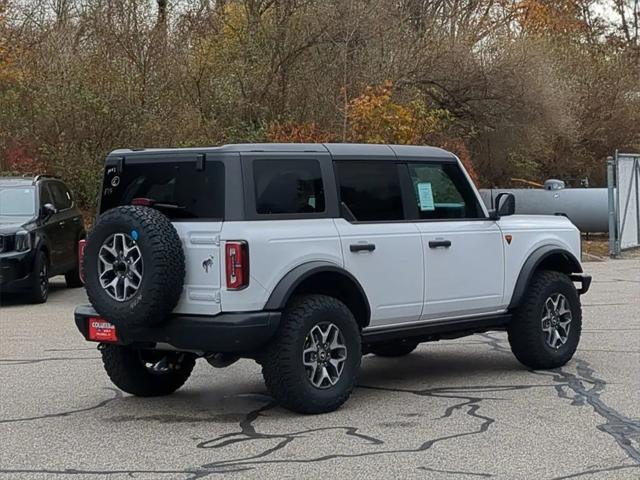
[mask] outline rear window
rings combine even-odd
[[[222,162],[208,161],[204,163],[204,170],[198,170],[196,161],[150,162],[129,164],[125,162],[123,170],[119,175],[113,167],[107,167],[105,174],[102,195],[101,212],[117,206],[133,204],[135,199],[153,201],[154,207],[173,219],[222,219],[224,215],[224,166]]]

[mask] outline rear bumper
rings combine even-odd
[[[167,344],[179,350],[203,352],[208,353],[219,352],[243,354],[253,352],[266,344],[274,334],[280,322],[280,312],[248,312],[244,313],[225,313],[214,316],[172,315],[166,322],[156,326],[146,327],[117,327],[118,344],[124,345],[154,347],[158,344]],[[91,341],[88,336],[90,318],[99,317],[91,305],[82,305],[77,307],[74,314],[76,326],[86,340]]]
[[[581,287],[578,289],[578,293],[581,295],[585,294],[589,290],[592,279],[591,275],[583,274],[571,274],[570,278],[573,282],[580,283]]]

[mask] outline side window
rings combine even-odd
[[[317,160],[309,159],[265,160],[254,160],[253,165],[256,205],[256,213],[261,214],[293,214],[320,213],[325,211],[325,198],[320,166]]]
[[[408,167],[418,208],[419,219],[451,219],[478,218],[482,217],[482,211],[479,207],[477,199],[465,176],[456,163],[437,163],[410,163]]]
[[[53,200],[54,206],[59,210],[64,210],[70,208],[72,205],[72,201],[70,193],[67,190],[61,183],[55,182],[51,182],[49,186]]]
[[[341,199],[358,221],[386,221],[401,220],[405,218],[404,214],[400,182],[397,165],[389,162],[345,161],[336,162]]]
[[[53,204],[53,201],[48,187],[49,183],[42,183],[40,186],[40,194],[39,205],[41,209],[45,204],[50,203],[48,204]]]

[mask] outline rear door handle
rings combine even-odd
[[[60,225],[62,226],[65,225],[66,221],[60,221],[59,224]]]
[[[428,242],[429,248],[435,249],[441,247],[448,248],[452,245],[450,240],[437,240],[435,241],[430,241]]]
[[[376,247],[375,244],[369,243],[360,243],[356,244],[351,244],[350,247],[350,252],[371,251],[369,252],[374,251]]]

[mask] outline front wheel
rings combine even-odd
[[[284,407],[297,413],[317,414],[336,410],[348,399],[354,387],[361,360],[361,341],[359,328],[350,310],[340,301],[332,297],[321,295],[308,295],[296,299],[284,312],[279,329],[261,360],[265,382],[272,396]]]
[[[49,290],[49,264],[47,255],[43,250],[39,250],[36,254],[33,270],[33,282],[28,293],[29,300],[33,303],[38,304],[47,302]]]
[[[145,397],[168,395],[180,388],[190,376],[195,364],[195,356],[189,353],[139,349],[117,345],[101,344],[101,350],[103,363],[105,370],[113,383],[120,389],[133,395]]]
[[[550,369],[565,365],[573,357],[578,345],[582,328],[581,309],[579,296],[570,278],[565,274],[555,271],[541,271],[535,273],[523,303],[514,313],[513,318],[508,328],[508,337],[512,352],[521,363],[533,369]]]

